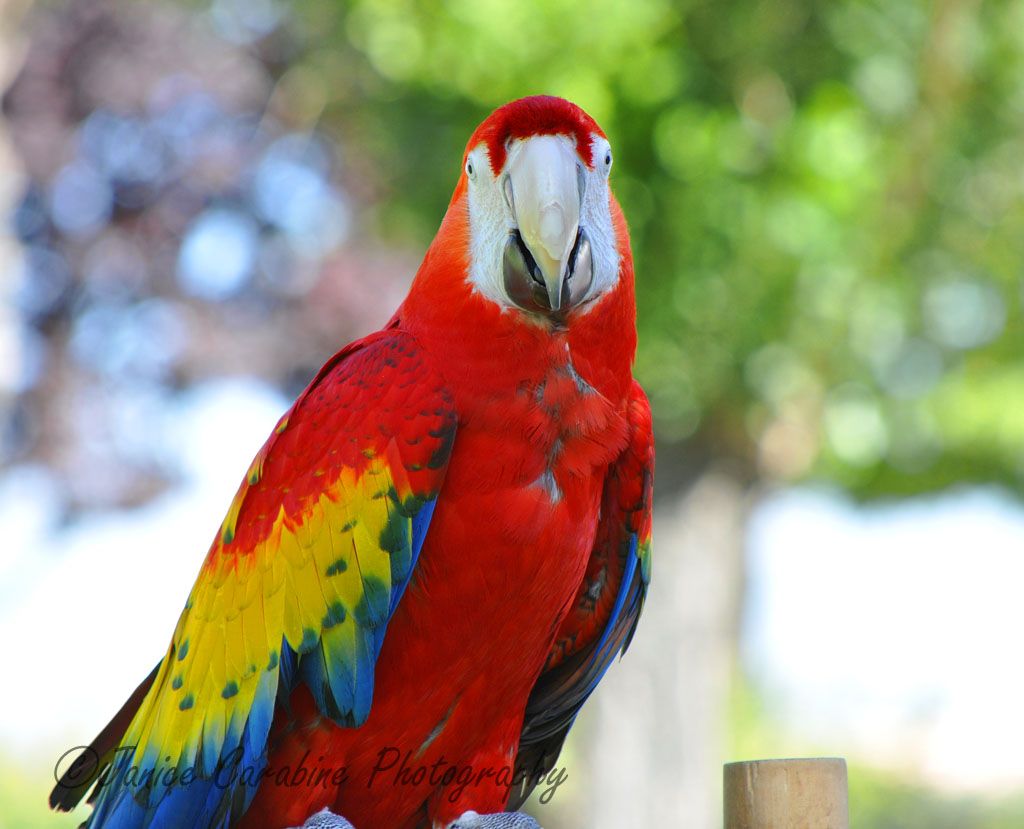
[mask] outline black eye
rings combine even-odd
[[[604,161],[606,167],[610,167],[612,162],[612,155],[609,149],[606,153]]]
[[[468,161],[466,167],[467,176],[472,177],[474,174],[474,169],[472,161]]]

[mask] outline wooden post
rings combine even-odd
[[[724,766],[724,829],[849,829],[847,772],[845,760],[837,758],[763,760],[731,763]]]

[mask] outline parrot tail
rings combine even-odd
[[[78,804],[112,759],[134,716],[154,681],[160,664],[158,663],[151,673],[143,680],[101,732],[61,776],[49,797],[50,808],[61,811],[70,811]],[[93,802],[94,794],[88,801]]]

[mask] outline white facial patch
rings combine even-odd
[[[507,295],[503,278],[503,254],[509,235],[518,228],[506,181],[506,173],[525,144],[535,138],[514,139],[509,147],[504,169],[494,177],[485,145],[481,144],[470,152],[467,161],[468,195],[470,230],[470,279],[476,291],[505,308],[517,307]],[[584,313],[593,300],[617,285],[620,262],[610,210],[608,178],[611,166],[610,148],[606,139],[594,134],[592,138],[592,168],[583,163],[576,152],[574,140],[564,135],[553,136],[572,152],[561,155],[575,159],[582,197],[579,212],[579,225],[590,241],[593,264],[593,280],[585,296],[575,304]],[[552,136],[537,136],[550,141]]]

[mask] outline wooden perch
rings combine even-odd
[[[777,759],[729,763],[724,766],[724,829],[849,829],[847,772],[845,760],[839,758],[814,758],[810,759]]]

